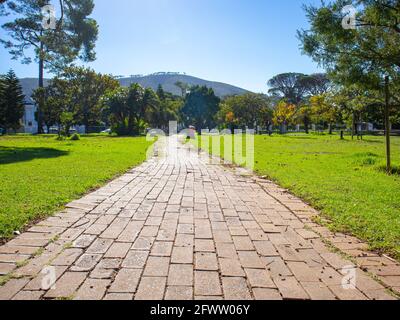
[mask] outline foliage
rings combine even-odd
[[[24,101],[25,98],[22,92],[22,89],[18,79],[14,72],[15,71],[10,70],[6,75],[0,77],[0,128],[6,129],[11,129],[15,131],[21,127],[21,118],[23,117],[25,104]]]
[[[207,128],[211,129],[215,126],[216,122],[216,117],[219,107],[220,99],[217,97],[212,89],[205,86],[195,86],[191,88],[190,93],[186,96],[184,105],[181,111],[182,115],[182,119],[187,126],[193,125],[199,130],[205,129]]]
[[[324,124],[328,124],[331,131],[332,129],[332,125],[335,124],[338,118],[338,111],[335,105],[330,103],[328,99],[326,93],[321,95],[317,95],[310,98],[310,102],[312,118],[315,123]]]
[[[76,133],[72,135],[70,139],[72,141],[79,141],[80,139],[80,135]]]
[[[273,120],[274,124],[278,125],[285,126],[291,123],[294,119],[294,117],[296,113],[296,106],[287,102],[282,100],[276,106],[273,113]]]
[[[107,97],[105,101],[109,113],[113,131],[120,135],[137,135],[141,133],[146,129],[147,121],[152,113],[158,109],[160,102],[155,92],[149,88],[145,89],[138,84],[133,84],[128,88],[119,88],[110,93]]]
[[[88,68],[78,67],[70,67],[65,70],[62,76],[68,83],[69,89],[72,94],[72,103],[75,109],[74,118],[74,122],[85,126],[86,133],[89,133],[89,127],[92,126],[99,125],[101,121],[101,114],[103,105],[102,100],[103,96],[119,87],[119,82],[110,75],[104,75]]]
[[[265,126],[270,124],[272,119],[272,111],[270,99],[266,95],[260,94],[249,93],[244,95],[228,97],[221,102],[221,109],[218,114],[219,122],[231,129],[248,127],[249,128],[255,128],[255,124]]]
[[[48,130],[51,126],[58,125],[59,127],[59,134],[65,135],[69,135],[69,127],[67,127],[68,123],[70,126],[74,124],[74,115],[76,111],[73,101],[73,93],[72,88],[67,80],[57,77],[52,80],[46,88],[39,88],[33,92],[32,98],[37,104],[41,104],[42,118]]]
[[[78,58],[87,62],[95,60],[95,54],[94,49],[98,34],[98,26],[95,20],[89,17],[92,13],[94,6],[93,0],[59,0],[61,14],[59,18],[55,17],[55,28],[45,28],[43,25],[43,19],[42,8],[52,2],[48,0],[31,1],[33,0],[10,0],[4,5],[5,13],[12,18],[2,26],[6,34],[0,41],[9,52],[12,58],[16,60],[21,59],[22,63],[28,64],[32,62],[31,54],[34,53],[34,57],[39,65],[39,87],[44,87],[44,69],[48,69],[53,72],[59,72]],[[39,105],[38,117],[39,127],[39,133],[42,133],[42,105]]]

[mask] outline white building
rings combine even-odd
[[[38,122],[36,121],[36,117],[37,107],[34,102],[31,98],[26,98],[24,114],[22,120],[22,126],[19,132],[29,134],[37,134],[38,132]],[[85,126],[81,125],[81,126],[76,125],[76,126],[70,128],[80,134],[84,134],[85,132]]]
[[[34,103],[34,102],[31,98],[27,98],[26,101],[24,114],[22,120],[22,126],[21,130],[23,133],[34,134],[38,133],[38,124],[35,118],[35,114],[37,111],[37,107]]]

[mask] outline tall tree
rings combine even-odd
[[[287,103],[286,101],[282,100],[276,106],[273,113],[273,121],[276,125],[280,125],[281,134],[282,133],[286,133],[287,127],[287,125],[291,124],[294,119],[294,118],[296,111],[296,106],[292,104]]]
[[[35,61],[39,64],[39,87],[44,87],[44,69],[48,69],[51,71],[58,71],[71,63],[78,58],[84,61],[93,61],[95,58],[94,48],[98,33],[98,27],[96,21],[89,17],[93,11],[94,5],[93,0],[58,0],[60,12],[59,18],[47,15],[43,8],[51,4],[51,0],[10,0],[5,3],[5,12],[10,14],[15,19],[4,24],[2,27],[7,33],[8,37],[0,39],[0,41],[10,53],[13,59],[21,59],[22,62],[27,64],[32,62],[32,58],[30,55],[33,49]],[[39,106],[38,115],[39,133],[42,133],[42,126],[41,106]]]
[[[268,81],[268,85],[270,88],[269,93],[284,99],[291,104],[299,105],[303,99],[308,89],[305,83],[306,75],[301,73],[285,73],[277,75]]]
[[[367,90],[379,90],[385,98],[386,138],[388,164],[387,169],[390,173],[390,135],[389,110],[394,96],[390,91],[390,82],[397,86],[400,80],[400,28],[399,24],[400,16],[400,0],[336,0],[328,3],[322,2],[321,7],[311,6],[305,6],[307,17],[310,23],[310,30],[302,30],[297,33],[302,43],[303,51],[328,70],[330,74],[336,81],[345,86],[356,84]],[[349,28],[342,27],[346,21],[348,13],[344,9],[346,5],[352,5],[357,13],[353,18],[354,22]]]
[[[146,127],[149,113],[158,108],[159,100],[155,92],[151,88],[145,89],[136,83],[127,88],[123,88],[121,87],[108,94],[105,102],[108,108],[108,113],[109,113],[113,131],[120,135],[139,135]]]
[[[44,88],[37,88],[33,93],[32,97],[36,103],[42,105],[42,118],[48,132],[51,126],[58,125],[59,127],[59,134],[64,134],[68,136],[70,127],[74,124],[74,114],[77,112],[76,107],[73,101],[74,96],[72,88],[69,82],[62,78],[57,77],[52,79],[48,86]]]
[[[216,116],[219,110],[220,99],[217,97],[212,89],[205,86],[195,86],[191,88],[190,93],[186,97],[184,105],[181,112],[182,112],[183,121],[188,125],[194,125],[198,131],[208,128],[211,129],[216,123]]]
[[[62,76],[68,81],[73,98],[72,102],[76,108],[76,112],[74,115],[75,122],[85,126],[86,133],[89,133],[90,126],[98,125],[101,120],[102,97],[120,86],[119,82],[111,76],[98,73],[91,69],[80,67],[69,67],[63,72]]]
[[[25,105],[24,101],[25,97],[22,91],[22,88],[16,75],[11,69],[3,78],[1,82],[0,91],[0,126],[7,130],[7,129],[11,129],[15,131],[21,127],[21,120],[24,114],[24,109]]]
[[[223,123],[229,124],[230,128],[237,127],[242,127],[254,128],[259,125],[265,126],[269,126],[272,119],[272,109],[270,105],[271,104],[269,99],[266,95],[260,94],[249,93],[239,96],[234,96],[226,98],[221,104],[221,108],[219,117]]]
[[[186,98],[185,97],[187,94],[190,87],[190,85],[181,81],[177,81],[175,84],[175,86],[176,86],[181,90],[181,94],[182,98]]]

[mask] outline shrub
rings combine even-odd
[[[72,141],[79,141],[80,139],[80,135],[76,133],[72,135],[70,139]]]

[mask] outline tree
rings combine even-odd
[[[169,121],[177,121],[179,118],[179,112],[182,107],[183,103],[182,99],[164,91],[160,84],[156,93],[160,103],[155,104],[155,108],[151,108],[147,113],[146,118],[149,124],[153,128],[163,129],[165,133],[169,127]]]
[[[313,74],[305,76],[301,81],[306,90],[306,94],[310,95],[311,96],[321,95],[326,93],[331,89],[332,83],[325,73],[315,73],[317,74]]]
[[[182,98],[186,98],[185,97],[187,94],[190,87],[190,85],[186,83],[183,83],[182,81],[178,81],[175,83],[175,87],[176,86],[181,90],[181,94]]]
[[[46,25],[43,22],[44,17],[42,13],[43,7],[50,4],[50,0],[40,0],[36,1],[28,0],[14,0],[9,1],[5,4],[6,12],[11,14],[15,19],[4,24],[2,27],[8,34],[8,38],[0,39],[0,41],[10,53],[13,59],[21,59],[23,63],[27,64],[32,62],[32,57],[29,56],[33,50],[35,59],[38,63],[39,67],[39,87],[44,87],[44,69],[50,69],[50,71],[58,71],[70,64],[78,58],[84,61],[91,61],[95,60],[94,48],[98,33],[98,27],[96,21],[89,17],[93,11],[94,5],[93,0],[59,0],[59,5],[61,12],[59,19],[46,16],[48,22],[54,20],[54,26]],[[38,115],[39,133],[42,133],[42,123],[41,106],[39,105]]]
[[[0,88],[0,126],[6,130],[11,129],[15,131],[21,127],[21,120],[24,114],[25,104],[25,97],[22,91],[22,88],[16,75],[11,69],[7,74],[3,76],[1,81]]]
[[[129,88],[123,88],[121,87],[108,94],[105,102],[109,113],[113,131],[120,135],[137,135],[141,133],[141,130],[145,129],[148,122],[146,121],[149,113],[156,109],[159,102],[157,95],[151,88],[145,89],[136,83],[131,85]]]
[[[260,94],[248,93],[243,95],[228,97],[221,104],[221,108],[219,118],[222,123],[229,126],[232,129],[236,127],[242,127],[255,128],[259,125],[269,126],[272,119],[272,109],[270,106],[270,100],[266,95]]]
[[[280,125],[281,129],[281,133],[286,133],[286,126],[292,122],[296,113],[296,106],[293,104],[287,103],[286,101],[282,100],[277,104],[273,113],[273,121],[276,125]]]
[[[333,129],[333,125],[336,121],[338,117],[338,113],[336,107],[335,109],[335,104],[330,103],[325,94],[317,95],[310,98],[311,114],[313,119],[315,123],[318,123],[323,125],[327,124],[329,129],[329,134],[332,134]]]
[[[267,82],[270,88],[269,93],[282,99],[285,99],[289,104],[299,105],[303,99],[308,89],[305,83],[307,76],[301,73],[285,73],[277,75]]]
[[[120,86],[119,82],[111,76],[98,73],[91,69],[80,67],[71,67],[66,69],[66,71],[61,75],[68,81],[73,98],[72,103],[74,104],[76,112],[74,115],[74,121],[85,126],[85,133],[89,133],[89,127],[92,125],[98,125],[101,120],[102,97]]]
[[[186,97],[184,105],[181,111],[183,119],[187,126],[193,125],[200,131],[207,128],[212,128],[216,123],[216,116],[219,110],[220,99],[217,97],[212,89],[205,86],[194,86]]]
[[[65,79],[59,77],[55,77],[46,88],[39,88],[34,91],[32,97],[37,104],[42,103],[42,118],[49,132],[50,126],[59,125],[59,135],[64,135],[69,136],[70,127],[75,124],[74,119],[74,115],[76,112],[76,107],[73,102],[74,94],[70,83]]]
[[[399,0],[350,0],[346,1],[337,0],[329,3],[322,3],[321,7],[309,6],[304,7],[310,24],[310,30],[300,30],[298,34],[304,53],[308,54],[317,62],[326,68],[335,81],[344,86],[356,84],[367,90],[379,90],[385,98],[385,110],[387,161],[387,170],[391,173],[390,162],[390,106],[393,102],[394,96],[390,90],[391,81],[397,87],[400,80],[399,72],[400,68],[400,29],[399,25],[400,9]],[[345,5],[352,5],[358,13],[353,17],[354,23],[350,29],[341,27],[349,14],[343,10]]]

